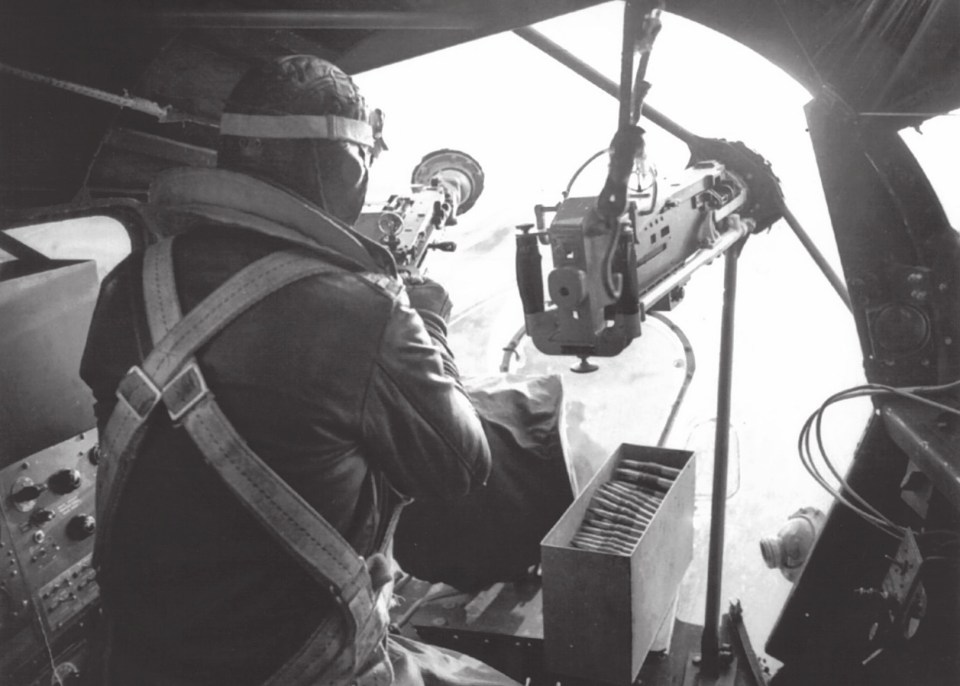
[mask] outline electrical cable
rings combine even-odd
[[[620,297],[623,285],[622,278],[618,286],[614,278],[613,267],[613,259],[622,238],[621,226],[619,218],[615,218],[609,222],[613,225],[607,227],[614,236],[610,242],[604,255],[601,268],[604,286],[609,297],[616,299]]]
[[[828,405],[824,405],[822,411],[816,414],[815,424],[817,445],[823,460],[833,476],[841,483],[845,485],[843,478],[828,457],[823,440],[822,429],[822,421],[825,409]],[[874,515],[883,520],[892,527],[897,527],[890,520],[885,518],[877,509],[872,506],[863,498],[853,490],[846,487],[853,497],[865,507]],[[842,396],[832,401],[836,402],[847,397],[845,394],[839,394]],[[861,397],[861,393],[857,393],[849,397]]]
[[[649,207],[646,210],[638,211],[638,216],[646,216],[654,213],[657,207],[658,194],[659,190],[658,178],[655,171],[654,171],[650,185],[645,188],[638,186],[635,192],[639,194],[645,193],[648,189],[652,189],[652,193]]]
[[[853,504],[844,494],[833,487],[818,469],[814,461],[811,440],[812,427],[816,426],[829,406],[842,400],[860,396],[864,394],[863,388],[857,387],[836,394],[827,399],[808,419],[801,432],[799,448],[803,465],[815,480],[820,485],[839,501],[867,521],[890,535],[899,538],[906,530],[887,519],[849,486],[834,467],[827,456],[821,439],[818,444],[821,457],[828,466],[833,475],[848,493],[869,511],[865,511],[858,505]]]
[[[817,470],[814,465],[804,462],[803,465],[812,478],[826,491],[839,502],[873,526],[892,537],[899,539],[903,535],[897,530],[890,529],[885,522],[864,511],[843,496],[841,492],[837,490],[829,484]],[[848,485],[844,487],[849,491]]]
[[[896,524],[873,506],[847,483],[828,456],[823,439],[822,422],[827,409],[834,404],[854,398],[882,395],[894,395],[950,413],[960,415],[960,409],[925,397],[919,394],[938,393],[960,388],[960,380],[934,386],[918,386],[898,388],[881,384],[870,383],[852,387],[831,395],[806,420],[798,437],[798,451],[802,465],[815,481],[841,503],[876,528],[896,538],[902,537],[908,528]],[[839,483],[841,491],[831,485],[815,463],[813,445],[814,440],[822,461]],[[921,532],[920,536],[936,533],[956,534],[949,531]]]
[[[960,380],[936,386],[923,386],[905,387],[901,389],[910,392],[930,392],[928,393],[947,391],[960,388]]]
[[[609,148],[604,148],[589,156],[586,161],[581,164],[571,177],[567,184],[565,189],[562,194],[563,199],[567,199],[570,195],[574,184],[579,177],[586,168],[600,157],[609,152]],[[654,192],[653,199],[650,209],[642,214],[651,214],[656,205],[657,177],[655,169],[651,174],[652,180],[649,185],[645,187],[639,185],[632,191],[638,194],[645,193],[648,189],[653,188]]]
[[[842,400],[864,396],[865,390],[858,387],[835,394],[826,400],[808,419],[801,432],[799,449],[804,467],[819,484],[839,501],[871,523],[889,533],[893,531],[903,534],[894,524],[885,518],[854,491],[846,483],[827,456],[819,429],[823,415],[829,406]],[[817,436],[820,455],[834,476],[851,496],[867,508],[871,513],[865,512],[847,500],[842,494],[832,487],[816,466],[814,462],[811,441],[811,430],[815,425],[818,429]]]
[[[658,312],[649,312],[648,315],[660,321],[671,330],[683,348],[685,356],[685,374],[684,379],[672,406],[657,443],[657,447],[664,447],[673,427],[694,376],[696,369],[696,360],[692,344],[682,328],[666,316]]]
[[[565,200],[570,194],[573,186],[575,182],[580,175],[590,164],[603,155],[608,152],[609,148],[604,148],[590,156],[574,173],[570,179],[562,195]]]

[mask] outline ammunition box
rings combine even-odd
[[[693,524],[695,485],[693,452],[623,444],[605,463],[541,542],[545,666],[555,674],[626,685],[634,681],[671,606],[693,555]],[[577,548],[571,544],[599,487],[613,478],[621,458],[653,462],[680,471],[636,545],[628,552],[612,552]]]

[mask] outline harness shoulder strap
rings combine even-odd
[[[110,523],[147,426],[157,407],[163,403],[172,421],[181,424],[223,482],[276,540],[340,603],[351,640],[337,653],[328,634],[315,633],[304,649],[316,641],[325,644],[297,654],[324,655],[322,674],[315,665],[284,665],[285,673],[297,672],[330,684],[347,680],[372,652],[385,632],[365,562],[336,530],[253,452],[220,409],[209,390],[194,357],[196,350],[234,319],[268,295],[293,282],[317,274],[340,269],[293,250],[272,254],[243,269],[187,314],[182,317],[173,274],[172,239],[166,239],[146,251],[143,276],[145,304],[154,347],[141,366],[131,368],[117,390],[119,401],[103,435],[104,457],[98,477],[98,511],[101,524],[95,555],[99,566],[109,546]]]
[[[98,468],[97,507],[101,523],[98,529],[95,557],[106,549],[110,531],[110,520],[116,505],[116,495],[125,483],[128,469],[146,429],[148,417],[158,405],[162,391],[181,370],[181,363],[237,316],[270,293],[294,281],[331,270],[329,265],[296,252],[280,252],[269,255],[241,270],[216,291],[199,307],[190,312],[176,329],[159,341],[141,366],[132,368],[121,381],[117,390],[118,401],[101,437],[102,461]],[[150,262],[164,252],[169,258],[170,241],[163,241],[147,250],[144,262]],[[151,278],[157,278],[157,268],[147,264],[144,273]],[[178,361],[171,352],[178,352]],[[166,272],[172,276],[172,266]]]

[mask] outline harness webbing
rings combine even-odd
[[[217,405],[193,356],[197,350],[228,324],[271,293],[308,276],[341,270],[301,252],[285,251],[270,254],[239,272],[183,317],[173,275],[172,238],[148,248],[144,259],[143,282],[147,316],[154,347],[141,366],[132,368],[117,387],[118,402],[102,436],[103,460],[98,471],[97,510],[101,526],[96,543],[95,562],[100,566],[109,552],[110,524],[147,427],[157,407],[163,403],[171,419],[186,430],[206,460],[243,505],[340,605],[349,636],[341,647],[322,626],[282,669],[285,683],[346,683],[384,636],[385,627],[376,609],[376,599],[365,562],[328,522],[253,452]]]

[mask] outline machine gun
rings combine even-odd
[[[553,355],[576,355],[582,359],[575,372],[593,371],[597,367],[587,362],[589,356],[616,356],[638,335],[646,312],[654,308],[670,308],[682,299],[683,287],[693,272],[739,243],[753,227],[767,228],[778,215],[770,210],[767,186],[773,186],[777,197],[780,189],[763,159],[740,144],[690,137],[691,165],[664,190],[654,175],[649,184],[631,184],[633,179],[646,176],[643,130],[637,125],[650,84],[643,79],[654,40],[659,30],[663,0],[635,0],[626,2],[617,131],[611,143],[609,170],[603,190],[595,197],[569,197],[570,184],[560,205],[552,207],[537,206],[536,232],[531,225],[521,226],[517,241],[517,280],[525,317],[525,329],[539,351]],[[546,281],[552,307],[546,308],[539,244],[549,244],[554,265]],[[742,222],[736,212],[743,208],[758,220]],[[745,180],[749,179],[759,192],[752,193]],[[547,229],[545,214],[555,215]]]
[[[597,197],[568,197],[555,207],[537,206],[537,229],[525,224],[517,238],[517,276],[527,331],[538,350],[550,355],[616,356],[638,335],[646,312],[656,308],[670,309],[683,298],[683,286],[697,269],[715,259],[744,237],[750,224],[731,217],[748,204],[749,188],[741,177],[717,161],[704,161],[687,168],[678,178],[666,184],[656,179],[645,188],[627,191],[625,213],[606,218]],[[546,279],[551,308],[545,307],[540,244],[549,244],[554,267]],[[554,214],[549,227],[545,228],[547,214]]]
[[[433,235],[447,226],[456,225],[459,216],[471,209],[483,190],[484,174],[478,162],[470,156],[460,151],[445,149],[428,153],[412,171],[410,193],[392,195],[383,203],[366,207],[354,227],[357,232],[388,247],[405,279],[422,276],[423,267],[428,250],[435,249],[449,252],[457,249],[454,241],[432,241]]]

